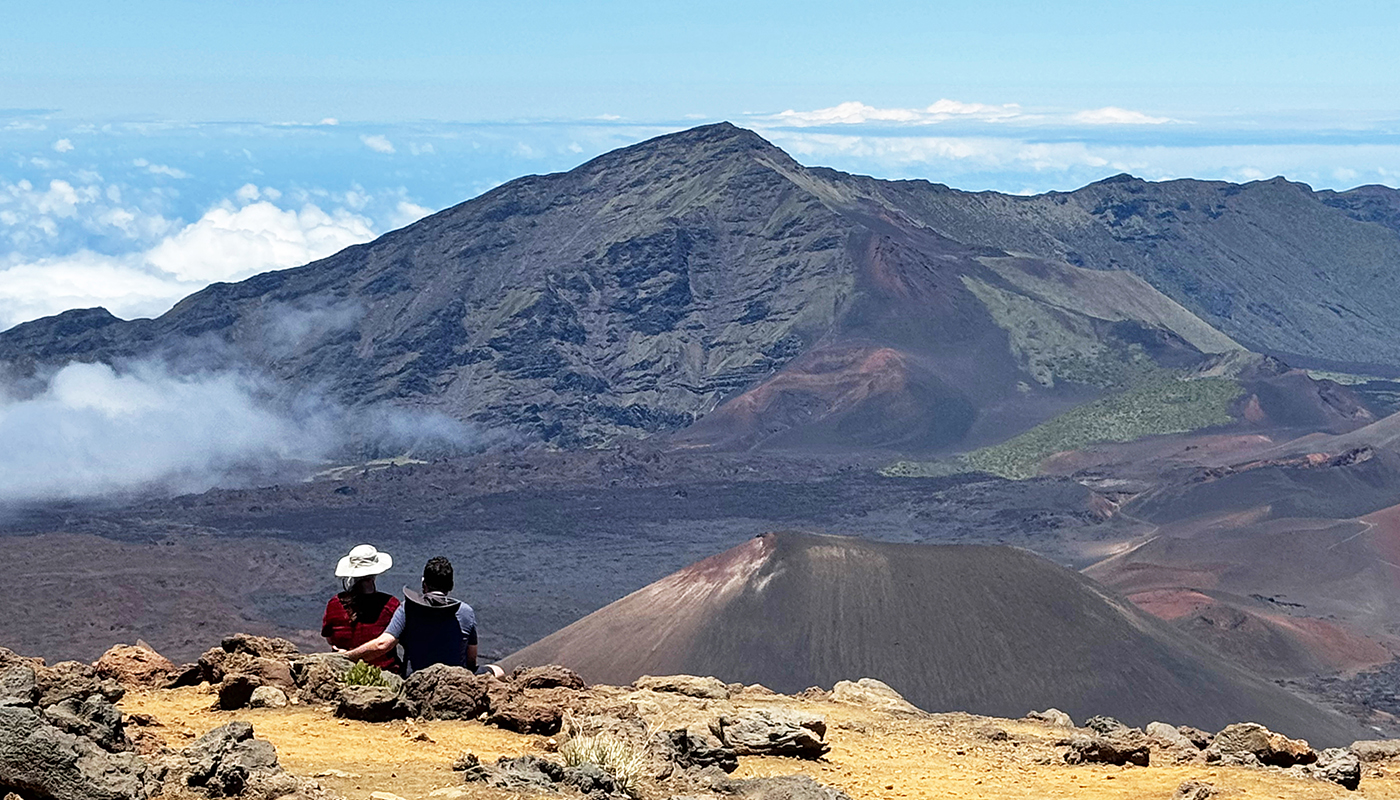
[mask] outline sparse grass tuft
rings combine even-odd
[[[631,797],[638,797],[640,780],[644,776],[648,760],[647,751],[628,739],[615,733],[602,731],[587,734],[579,733],[572,720],[566,720],[566,728],[574,731],[571,736],[557,751],[564,758],[566,766],[576,766],[586,763],[595,765],[611,776],[619,789]]]

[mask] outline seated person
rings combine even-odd
[[[424,569],[421,594],[405,587],[403,591],[407,602],[399,607],[381,636],[346,652],[351,660],[368,660],[390,651],[397,645],[403,645],[405,676],[438,663],[477,671],[477,635],[475,614],[470,606],[447,595],[453,589],[453,569],[449,560],[440,556],[429,560]],[[499,675],[498,667],[491,672]]]
[[[338,562],[335,575],[343,580],[343,590],[329,601],[323,616],[322,635],[332,647],[338,650],[349,650],[379,637],[389,625],[400,604],[396,597],[376,590],[376,576],[391,568],[393,562],[390,554],[378,552],[372,545],[358,545]],[[396,649],[392,648],[365,659],[374,666],[397,673],[401,671]]]

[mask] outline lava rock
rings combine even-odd
[[[5,667],[0,667],[0,706],[33,706],[38,699],[37,677],[35,669],[30,664],[17,662]]]
[[[1228,726],[1216,735],[1210,745],[1205,751],[1207,762],[1212,763],[1277,766],[1286,768],[1299,764],[1309,764],[1317,761],[1317,754],[1304,740],[1295,740],[1273,732],[1258,723],[1238,723]]]
[[[598,795],[607,796],[618,792],[617,782],[612,775],[595,764],[586,762],[572,767],[565,767],[560,783],[573,787],[585,795]]]
[[[335,713],[337,717],[377,723],[406,718],[412,714],[412,708],[399,694],[386,687],[364,686],[346,686],[341,691],[339,700]]]
[[[717,742],[712,742],[705,737],[691,733],[686,729],[677,729],[658,734],[656,738],[657,747],[662,759],[682,770],[711,767],[717,767],[727,773],[732,773],[738,766],[737,754],[734,749]]]
[[[39,695],[36,705],[46,707],[74,698],[82,700],[93,694],[98,694],[108,701],[114,703],[124,697],[125,691],[116,681],[101,678],[91,665],[75,661],[66,661],[36,670],[36,685]]]
[[[1065,763],[1072,764],[1102,763],[1120,766],[1128,764],[1145,767],[1149,765],[1150,757],[1150,747],[1144,735],[1125,729],[1110,735],[1104,736],[1074,736],[1068,741],[1069,748],[1064,756]]]
[[[217,700],[214,707],[217,710],[237,710],[248,706],[255,691],[264,685],[260,677],[252,675],[240,674],[226,676],[217,688]]]
[[[1094,716],[1085,721],[1084,727],[1102,736],[1110,735],[1118,732],[1130,730],[1128,726],[1114,718],[1106,716]]]
[[[1400,739],[1393,739],[1389,740],[1360,740],[1352,743],[1349,748],[1362,762],[1382,762],[1400,758]]]
[[[725,683],[714,677],[701,677],[686,675],[670,675],[666,676],[642,676],[632,683],[637,689],[680,694],[692,697],[723,700],[731,698],[731,692]]]
[[[1180,784],[1172,796],[1172,800],[1209,800],[1217,795],[1218,791],[1212,784],[1195,780],[1189,780]]]
[[[94,694],[81,701],[76,698],[71,698],[43,709],[43,715],[49,723],[69,733],[87,738],[108,752],[122,752],[132,750],[132,745],[126,734],[122,712],[99,694]]]
[[[1200,750],[1192,740],[1183,735],[1176,727],[1160,722],[1155,721],[1146,725],[1145,734],[1160,742],[1165,746],[1194,751]]]
[[[304,702],[333,702],[337,700],[346,675],[353,666],[353,662],[338,653],[317,653],[297,658],[290,662],[289,667],[296,685],[298,698]]]
[[[461,667],[438,664],[413,673],[404,684],[403,693],[405,699],[415,707],[422,716],[428,719],[473,719],[490,708],[487,692],[492,680],[485,676],[478,676]]]
[[[488,692],[489,707],[488,724],[519,733],[530,734],[553,735],[560,730],[565,712],[576,706],[575,692],[565,689],[551,689],[524,691],[498,685]]]
[[[1033,721],[1043,722],[1056,727],[1073,728],[1075,727],[1073,720],[1068,714],[1055,708],[1050,708],[1045,711],[1032,711],[1026,715],[1025,719]]]
[[[745,709],[731,716],[721,716],[710,723],[710,729],[718,739],[740,755],[759,755],[792,756],[811,759],[819,758],[827,753],[831,747],[824,740],[826,725],[821,717],[784,709]]]
[[[715,788],[723,794],[732,795],[745,800],[852,800],[849,796],[840,790],[820,784],[809,776],[803,775],[792,775],[775,777],[758,778],[736,781],[730,780],[719,783]]]
[[[537,667],[518,668],[509,675],[507,680],[513,687],[521,690],[559,688],[581,690],[585,688],[585,681],[575,672],[565,667],[557,665],[546,665]]]
[[[1295,766],[1292,769],[1305,776],[1332,782],[1352,791],[1358,789],[1361,778],[1361,759],[1349,749],[1339,748],[1328,748],[1318,753],[1314,763]]]
[[[289,698],[283,690],[272,686],[261,686],[254,690],[250,697],[249,704],[251,708],[283,708],[289,704]]]
[[[206,733],[182,752],[184,768],[176,771],[166,780],[181,779],[188,786],[203,790],[213,797],[247,797],[254,800],[276,798],[297,792],[303,786],[292,776],[287,774],[279,765],[275,748],[270,742],[255,738],[252,726],[246,722],[234,721]]]
[[[132,688],[158,688],[166,684],[177,668],[171,661],[143,644],[135,645],[118,645],[111,648],[98,659],[94,666],[96,672],[100,677],[114,680],[123,685]]]
[[[131,753],[109,753],[88,738],[65,732],[51,724],[37,710],[20,707],[0,707],[0,785],[45,800],[145,800],[160,791],[159,782],[144,761]]]
[[[832,690],[831,699],[837,701],[902,715],[924,716],[924,712],[909,702],[893,688],[881,681],[871,678],[862,678],[855,682],[847,681],[837,681]]]

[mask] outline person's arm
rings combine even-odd
[[[469,607],[463,606],[458,613],[458,620],[462,636],[462,644],[463,648],[461,664],[473,673],[477,670],[478,652],[478,643],[475,614]]]
[[[398,639],[386,631],[375,638],[351,650],[341,652],[348,658],[352,660],[366,660],[375,658],[388,652],[396,646]]]
[[[397,644],[399,639],[402,635],[406,621],[404,608],[400,606],[394,613],[385,631],[375,638],[351,650],[341,652],[350,660],[364,660],[377,657],[391,651]]]

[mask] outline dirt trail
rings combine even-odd
[[[1199,765],[1135,767],[1065,766],[1053,744],[1065,732],[1041,724],[944,713],[924,719],[897,718],[878,711],[835,702],[760,697],[735,701],[743,706],[794,705],[826,717],[832,750],[823,761],[742,757],[736,778],[804,773],[859,800],[926,798],[1139,800],[1168,799],[1184,780],[1210,781],[1230,800],[1295,800],[1299,798],[1400,798],[1400,769],[1367,767],[1360,790],[1353,793],[1333,784],[1298,778],[1273,770]],[[332,769],[351,776],[318,777],[325,787],[352,800],[364,800],[374,791],[389,791],[411,800],[424,800],[437,788],[463,786],[449,765],[465,749],[490,762],[502,755],[547,751],[544,737],[515,735],[477,722],[435,721],[412,723],[411,730],[424,732],[432,741],[417,741],[404,734],[406,723],[372,724],[337,720],[328,709],[296,706],[278,710],[209,711],[211,695],[197,688],[153,693],[134,692],[121,703],[126,711],[154,715],[164,726],[153,729],[178,748],[206,730],[235,718],[251,721],[258,735],[275,743],[284,766],[298,775],[316,775]],[[698,727],[729,704],[670,695],[634,693],[638,709],[656,727]],[[489,800],[522,797],[516,793],[469,785],[469,797]],[[993,725],[1010,735],[1007,741],[991,741],[982,730]]]

